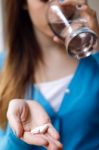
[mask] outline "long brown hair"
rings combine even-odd
[[[15,98],[24,98],[24,96],[26,89],[30,82],[35,82],[35,80],[33,76],[35,69],[39,60],[42,60],[42,55],[38,43],[36,39],[35,33],[33,29],[33,25],[30,19],[28,12],[24,8],[23,10],[23,5],[26,3],[25,0],[6,0],[4,1],[5,23],[5,34],[7,45],[7,56],[5,65],[1,75],[0,88],[0,126],[1,128],[5,128],[7,123],[6,114],[9,102],[11,100]]]

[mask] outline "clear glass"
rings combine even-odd
[[[66,2],[62,4],[57,0],[53,0],[49,2],[49,6],[48,8],[47,15],[48,23],[50,27],[54,33],[56,35],[61,39],[63,40],[67,50],[68,54],[79,59],[80,58],[86,57],[95,52],[95,48],[96,48],[98,42],[98,38],[95,32],[90,29],[87,25],[87,23],[86,19],[81,17],[81,6],[68,3],[66,3]]]

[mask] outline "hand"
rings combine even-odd
[[[87,26],[97,34],[98,41],[96,46],[95,44],[95,49],[98,50],[99,50],[99,26],[97,18],[96,12],[87,5],[83,5],[81,9],[82,9],[81,14],[82,17],[85,18],[86,22],[87,20],[86,25]]]
[[[83,19],[84,17],[87,23],[86,24],[86,26],[87,26],[94,31],[97,35],[99,38],[99,26],[96,13],[94,10],[89,7],[86,0],[78,0],[80,1],[76,0],[65,0],[67,1],[63,0],[65,1],[61,2],[61,5],[66,5],[68,3],[74,5],[72,4],[77,5],[77,3],[79,7],[80,5],[79,9],[81,10],[81,16]],[[56,43],[61,43],[62,41],[56,36],[54,36],[53,39]],[[99,49],[99,47],[97,44],[97,49]]]
[[[17,100],[12,100],[9,105],[7,113],[7,117],[10,125],[12,129],[20,139],[26,142],[26,143],[40,146],[44,146],[49,150],[58,150],[62,148],[62,144],[59,141],[59,135],[55,128],[52,125],[50,119],[48,115],[45,111],[40,105],[40,104],[32,100],[26,100],[28,101],[21,100],[15,99]],[[43,134],[35,134],[35,135],[30,132],[33,129],[39,126],[46,124],[46,122],[49,126],[47,132]]]

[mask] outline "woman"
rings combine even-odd
[[[99,103],[98,99],[99,93],[99,82],[98,78],[99,74],[99,53],[93,55],[79,61],[67,55],[64,45],[59,40],[52,32],[49,27],[46,18],[46,11],[48,7],[48,0],[5,0],[6,35],[6,38],[8,49],[5,56],[1,56],[1,64],[5,57],[6,60],[1,76],[0,91],[0,123],[1,127],[0,134],[0,150],[11,150],[9,149],[18,150],[41,150],[45,149],[52,150],[64,149],[65,150],[99,150]],[[99,28],[95,12],[91,9],[87,5],[85,0],[77,0],[76,3],[82,7],[82,15],[88,20],[88,26],[98,34],[99,34]],[[47,124],[47,128],[45,132],[36,134],[31,133],[31,130],[35,128]],[[72,0],[68,0],[69,3]]]

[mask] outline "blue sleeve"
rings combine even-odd
[[[14,135],[10,127],[7,127],[7,131],[6,129],[5,134],[1,129],[0,132],[0,150],[32,150],[33,148],[33,146],[26,143],[21,140]]]
[[[98,52],[94,54],[93,57],[95,59],[98,66],[99,68],[99,52]]]

